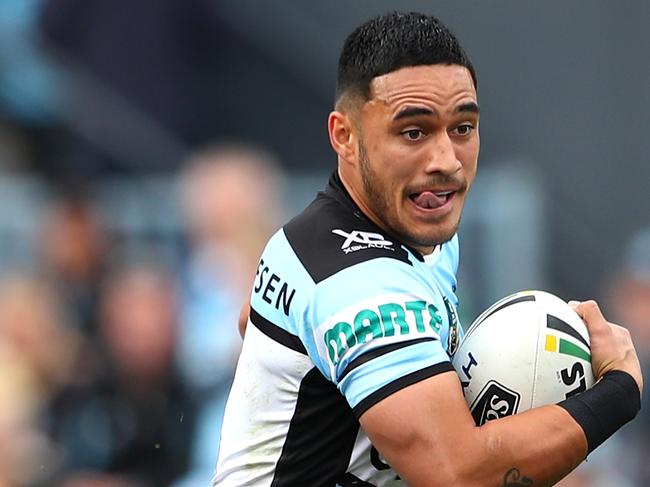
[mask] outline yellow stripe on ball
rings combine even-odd
[[[557,350],[557,340],[555,336],[551,335],[546,335],[545,350],[551,352],[556,352]]]

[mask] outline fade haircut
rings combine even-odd
[[[348,36],[343,46],[339,60],[335,100],[335,104],[339,103],[344,95],[359,96],[366,100],[370,100],[370,83],[374,78],[397,70],[403,67],[440,64],[464,66],[470,71],[475,88],[477,84],[475,71],[468,57],[453,34],[436,17],[415,12],[407,13],[393,12],[373,18],[357,28]]]

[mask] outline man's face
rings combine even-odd
[[[469,70],[457,65],[429,65],[404,68],[376,78],[371,82],[371,99],[363,104],[355,116],[359,119],[354,123],[358,141],[357,160],[350,178],[353,187],[351,192],[366,214],[381,227],[398,236],[406,243],[426,253],[430,252],[436,244],[449,240],[457,230],[465,198],[476,173],[479,144],[477,95]]]

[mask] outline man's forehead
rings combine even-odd
[[[404,67],[386,74],[373,78],[370,84],[370,100],[387,103],[391,103],[403,96],[422,94],[422,95],[463,94],[476,98],[476,92],[470,71],[465,66],[444,64],[435,64]]]

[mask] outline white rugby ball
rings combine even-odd
[[[592,386],[594,381],[591,365],[590,341],[587,329],[582,320],[568,304],[554,295],[541,291],[523,291],[506,297],[498,301],[479,316],[468,329],[452,360],[461,381],[466,400],[478,426],[490,420],[517,413],[533,407],[557,403]]]

